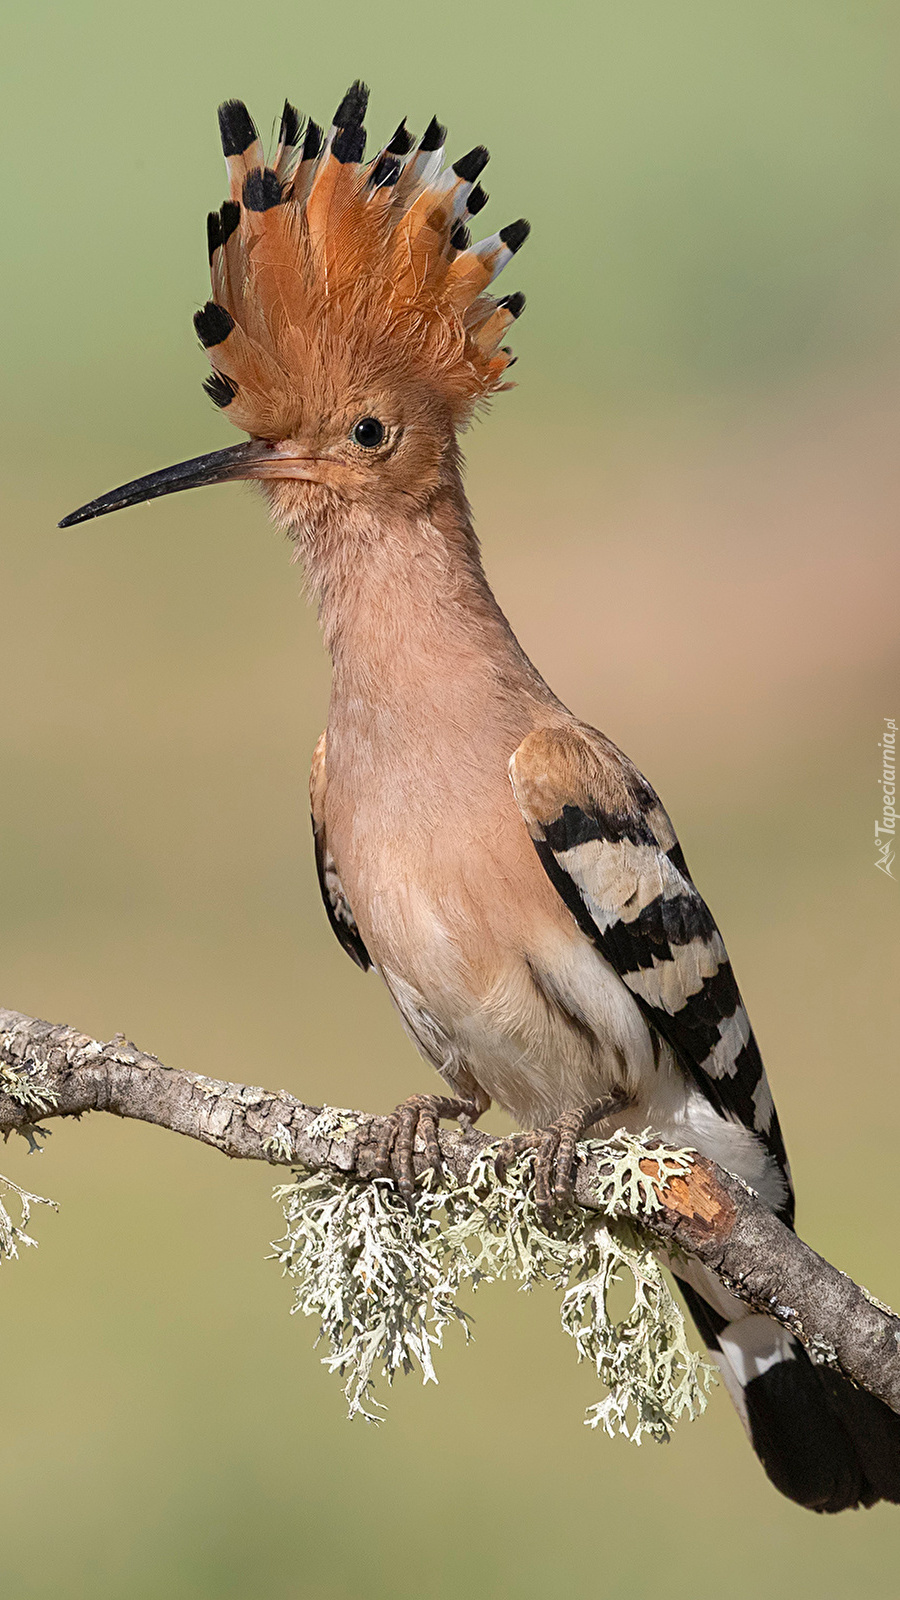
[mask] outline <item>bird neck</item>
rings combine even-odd
[[[310,578],[318,595],[323,633],[334,664],[330,720],[364,719],[407,712],[412,719],[448,719],[458,726],[461,705],[474,714],[516,694],[553,698],[522,651],[488,584],[458,471],[454,467],[425,510],[376,510],[349,503],[335,513],[306,556]]]

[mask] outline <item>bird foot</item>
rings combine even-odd
[[[625,1108],[631,1102],[623,1090],[617,1090],[600,1100],[588,1103],[564,1113],[546,1128],[510,1135],[501,1142],[495,1161],[496,1173],[502,1180],[511,1161],[518,1155],[529,1149],[537,1149],[535,1168],[535,1203],[544,1214],[569,1211],[573,1205],[577,1142],[593,1126]]]
[[[414,1151],[417,1136],[422,1135],[427,1160],[437,1176],[442,1175],[443,1169],[438,1136],[439,1119],[457,1118],[465,1128],[470,1127],[490,1105],[490,1100],[477,1095],[470,1100],[431,1094],[419,1094],[410,1097],[399,1105],[386,1119],[376,1147],[374,1169],[377,1177],[395,1177],[401,1195],[409,1201],[415,1189]]]

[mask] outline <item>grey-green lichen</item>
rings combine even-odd
[[[342,1376],[350,1414],[376,1421],[383,1407],[374,1394],[376,1379],[419,1369],[425,1382],[437,1381],[433,1359],[451,1322],[470,1334],[470,1319],[457,1300],[461,1289],[512,1276],[527,1290],[546,1282],[561,1292],[561,1325],[574,1340],[580,1360],[590,1360],[607,1392],[587,1413],[586,1422],[639,1443],[644,1434],[664,1442],[681,1416],[695,1417],[705,1407],[711,1369],[688,1345],[683,1314],[673,1298],[658,1261],[625,1217],[659,1208],[657,1191],[640,1164],[652,1160],[663,1182],[690,1167],[690,1155],[623,1132],[606,1142],[580,1145],[581,1156],[603,1155],[597,1194],[604,1214],[578,1208],[549,1226],[533,1201],[533,1153],[522,1155],[499,1178],[490,1146],[475,1160],[465,1185],[422,1178],[409,1207],[389,1181],[355,1179],[331,1172],[299,1173],[275,1192],[284,1209],[287,1231],[272,1249],[296,1287],[292,1311],[316,1318],[328,1351],[323,1363]],[[610,1309],[610,1293],[617,1281],[631,1286],[629,1307],[619,1316]]]
[[[50,1130],[39,1126],[37,1119],[51,1110],[58,1104],[58,1095],[47,1079],[47,1063],[36,1059],[19,1065],[0,1060],[0,1092],[29,1112],[30,1120],[14,1130],[28,1142],[29,1151],[36,1153],[41,1151],[40,1139],[50,1137]],[[0,1033],[0,1049],[8,1049],[13,1035]]]
[[[0,1261],[18,1259],[19,1246],[36,1247],[37,1241],[25,1231],[30,1218],[31,1206],[37,1204],[49,1205],[56,1209],[56,1202],[27,1191],[0,1174],[0,1192],[5,1196],[14,1195],[20,1209],[20,1224],[16,1225],[3,1199],[0,1199]]]
[[[355,1133],[359,1126],[359,1115],[352,1111],[325,1105],[307,1126],[306,1133],[310,1139],[323,1139],[342,1140]]]
[[[274,1162],[289,1162],[293,1154],[293,1137],[290,1130],[285,1124],[278,1122],[275,1127],[275,1133],[264,1141],[263,1147],[270,1159]]]
[[[5,1095],[37,1117],[50,1111],[58,1102],[58,1096],[46,1079],[47,1070],[46,1063],[35,1061],[20,1065],[14,1065],[0,1060],[0,1093]],[[9,1035],[0,1035],[0,1046],[6,1045]]]

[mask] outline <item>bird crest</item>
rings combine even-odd
[[[367,88],[356,81],[343,98],[328,133],[285,103],[274,153],[268,163],[256,128],[242,101],[227,101],[218,112],[231,196],[207,221],[213,298],[194,316],[196,331],[213,364],[206,391],[237,426],[260,438],[289,437],[300,424],[311,399],[340,393],[347,384],[405,382],[422,386],[445,406],[456,427],[464,424],[479,401],[499,389],[514,357],[501,341],[525,303],[521,293],[498,299],[485,292],[529,234],[523,219],[473,245],[468,225],[488,199],[478,180],[489,156],[481,145],[445,168],[445,129],[434,119],[417,142],[402,124],[370,161],[364,162]]]

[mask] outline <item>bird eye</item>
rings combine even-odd
[[[357,421],[351,431],[351,440],[356,444],[367,449],[374,449],[383,442],[385,435],[385,429],[382,423],[376,418],[368,416]]]

